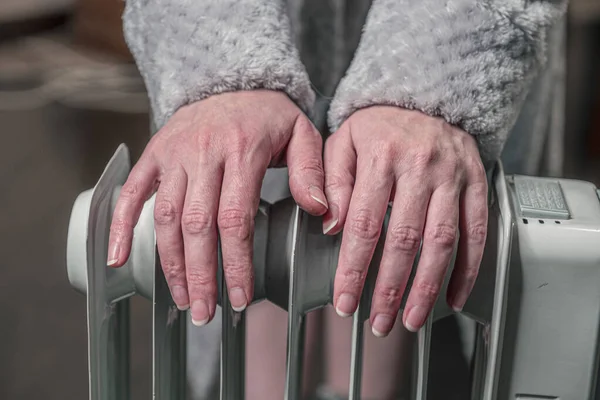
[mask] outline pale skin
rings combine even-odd
[[[193,322],[201,327],[214,317],[217,294],[217,232],[221,240],[223,267],[232,306],[236,311],[243,311],[253,298],[252,248],[254,219],[259,204],[261,184],[268,166],[288,165],[290,190],[299,206],[314,215],[323,215],[328,208],[323,191],[322,142],[321,136],[309,120],[284,93],[269,91],[254,91],[218,95],[181,108],[151,140],[123,187],[114,212],[109,243],[108,264],[115,267],[123,266],[129,256],[133,231],[143,204],[156,188],[155,223],[157,246],[163,269],[175,303],[182,310],[190,308]]]
[[[323,216],[323,232],[330,235],[342,232],[342,242],[334,288],[334,306],[338,315],[348,317],[354,313],[389,203],[393,202],[387,237],[372,304],[370,324],[375,337],[387,336],[393,328],[414,259],[422,239],[423,245],[415,279],[401,320],[406,329],[413,332],[422,327],[439,294],[456,239],[460,235],[457,260],[448,291],[447,302],[454,310],[461,310],[474,284],[485,245],[487,218],[487,182],[476,144],[472,136],[438,118],[397,107],[377,106],[356,111],[327,141],[323,158],[321,136],[311,122],[284,93],[258,90],[217,95],[181,108],[152,139],[124,185],[114,213],[109,243],[108,265],[121,267],[129,257],[133,230],[145,201],[156,191],[155,222],[158,252],[175,303],[182,311],[189,308],[195,325],[204,325],[213,318],[216,306],[217,236],[221,239],[223,266],[232,307],[240,312],[250,304],[253,294],[252,253],[253,223],[260,197],[261,183],[267,168],[285,165],[289,168],[291,193],[299,206],[312,215]]]
[[[448,304],[457,312],[462,309],[475,282],[484,249],[487,225],[487,184],[485,172],[473,137],[438,118],[396,107],[377,106],[355,112],[328,140],[325,147],[325,191],[330,207],[324,218],[325,233],[332,235],[344,230],[334,288],[334,305],[339,316],[348,316],[355,312],[370,260],[378,240],[389,201],[393,203],[384,249],[374,293],[370,322],[375,336],[386,336],[393,327],[416,254],[422,239],[423,244],[415,278],[403,314],[404,327],[414,332],[422,327],[440,292],[457,236],[460,231],[457,261],[450,281],[447,298]]]

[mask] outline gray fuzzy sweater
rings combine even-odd
[[[128,0],[124,17],[125,36],[147,85],[157,127],[161,126],[181,106],[217,93],[229,91],[263,88],[285,91],[320,126],[327,116],[330,130],[335,130],[354,110],[376,104],[396,105],[420,110],[428,114],[442,117],[477,137],[483,158],[495,158],[499,155],[532,82],[544,64],[548,29],[565,12],[567,0],[362,0]]]
[[[323,132],[333,131],[357,109],[377,104],[392,105],[420,110],[429,115],[441,117],[476,136],[482,157],[487,160],[499,157],[530,90],[543,74],[547,86],[552,80],[545,61],[552,50],[551,29],[566,11],[566,0],[127,0],[124,22],[125,36],[147,86],[157,127],[161,127],[179,107],[218,93],[263,88],[284,91],[311,117]],[[208,325],[191,343],[191,368],[195,371],[192,386],[197,397],[209,396],[208,389],[219,368],[207,368],[218,360],[219,322]],[[535,120],[541,118],[547,121],[551,92],[537,90],[520,125],[513,154],[540,140],[530,139],[544,134]],[[528,157],[529,149],[517,157],[519,162]],[[200,340],[204,341],[203,351],[195,351]],[[546,114],[539,108],[545,104]]]

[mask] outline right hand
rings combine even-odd
[[[157,245],[162,267],[174,301],[179,309],[191,308],[192,321],[197,325],[207,324],[214,316],[217,298],[217,240],[221,241],[223,267],[232,309],[242,311],[253,299],[253,273],[252,258],[254,219],[259,205],[261,185],[268,167],[288,165],[290,190],[296,202],[311,215],[323,215],[327,210],[327,202],[323,192],[322,137],[302,111],[282,92],[256,90],[215,95],[179,109],[168,122],[151,140],[123,186],[114,213],[110,231],[108,265],[116,268],[124,265],[130,254],[133,232],[145,201],[157,190],[154,215]]]

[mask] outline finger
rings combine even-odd
[[[187,171],[188,176],[187,191],[181,220],[184,243],[186,274],[192,321],[197,326],[205,325],[213,318],[216,306],[217,288],[217,247],[218,241],[216,219],[223,172],[222,168],[218,163],[207,160],[201,160],[193,172]]]
[[[423,229],[425,222],[428,201],[431,195],[431,189],[420,180],[404,174],[396,183],[395,200],[389,222],[383,254],[374,291],[371,313],[371,324],[374,335],[378,337],[387,336],[392,329],[397,318],[404,292],[413,266],[414,260],[421,243]]]
[[[137,223],[145,202],[150,196],[155,189],[158,178],[159,170],[155,162],[147,156],[143,155],[132,170],[127,180],[121,189],[113,215],[110,230],[107,265],[113,267],[119,267],[123,266],[129,257],[131,249],[134,228]]]
[[[356,169],[356,153],[353,146],[351,136],[348,128],[343,127],[326,140],[324,156],[325,182],[325,194],[328,201],[329,208],[323,219],[323,233],[333,235],[339,233],[342,229],[345,223],[351,199],[355,181]]]
[[[482,166],[475,168],[468,178],[467,186],[463,192],[460,204],[460,234],[457,257],[448,288],[447,297],[448,304],[456,311],[461,311],[475,283],[483,255],[487,232],[488,209],[487,204],[487,180]]]
[[[251,156],[242,158],[233,157],[226,162],[223,183],[223,189],[219,205],[218,224],[222,256],[223,270],[227,285],[231,305],[233,310],[239,312],[243,311],[252,300],[253,294],[254,271],[252,261],[253,248],[254,220],[259,205],[261,184],[268,165],[268,156]]]
[[[185,199],[187,183],[187,176],[182,166],[177,166],[164,175],[156,196],[154,215],[157,247],[162,268],[174,302],[181,311],[189,308],[189,298],[187,288],[183,237],[181,229],[181,218]]]
[[[429,202],[424,231],[421,253],[416,272],[404,312],[404,325],[410,331],[415,332],[422,327],[433,307],[439,294],[453,252],[458,226],[459,190],[454,183],[439,186],[433,193]]]
[[[347,218],[345,223],[334,287],[334,305],[338,314],[345,317],[354,313],[361,295],[367,271],[380,235],[393,183],[392,163],[386,157],[372,157],[368,156],[358,160],[358,172],[356,184],[353,191]]]
[[[295,200],[301,208],[313,215],[322,215],[327,211],[328,205],[323,189],[324,183],[324,176],[322,158],[322,138],[320,134],[311,122],[306,117],[301,117],[297,119],[292,137],[289,143],[286,155],[289,174],[289,180],[290,190]]]

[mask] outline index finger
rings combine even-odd
[[[107,265],[113,267],[120,267],[125,264],[129,256],[131,249],[134,228],[137,223],[145,202],[155,189],[158,176],[158,169],[155,163],[147,158],[142,156],[131,172],[127,180],[121,189],[113,215],[110,230]]]

